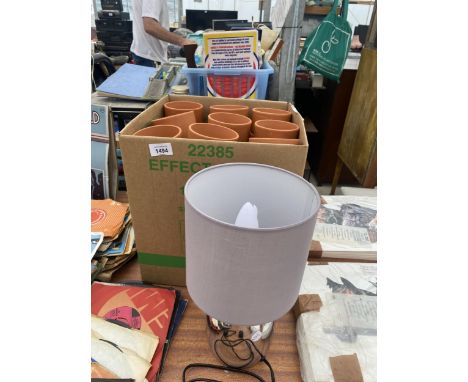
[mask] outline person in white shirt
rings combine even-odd
[[[193,41],[186,39],[179,35],[169,31],[169,20],[168,9],[166,0],[133,0],[133,41],[130,49],[133,57],[134,63],[138,65],[149,66],[153,67],[157,64],[167,62],[167,49],[168,43],[181,46],[194,43]]]

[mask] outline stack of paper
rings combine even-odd
[[[91,213],[91,229],[92,277],[104,281],[109,281],[113,273],[129,260],[135,255],[135,240],[131,217],[127,203],[120,203],[107,198],[103,200],[92,200]]]
[[[309,260],[320,258],[321,260],[334,259],[377,261],[377,197],[355,196],[322,196],[323,201],[318,214],[309,254]]]
[[[297,342],[302,378],[304,382],[340,381],[344,380],[370,382],[376,382],[376,357],[377,335],[376,315],[377,307],[377,264],[365,263],[334,263],[327,265],[310,265],[306,267],[300,289],[299,301],[303,297],[296,326]],[[320,301],[320,304],[308,304],[308,301]],[[343,379],[344,374],[347,379]]]

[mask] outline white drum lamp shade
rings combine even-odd
[[[295,174],[276,167],[251,163],[230,163],[207,168],[193,175],[185,185],[185,234],[187,285],[190,296],[201,310],[218,320],[238,325],[256,325],[276,320],[286,313],[296,301],[307,260],[317,214],[320,206],[320,196],[311,184]],[[237,215],[247,201],[257,207],[259,228],[243,228],[235,225]]]

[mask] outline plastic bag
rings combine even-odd
[[[304,47],[299,57],[298,65],[303,65],[310,69],[315,71],[330,79],[339,81],[344,65],[348,55],[352,37],[352,30],[347,20],[348,0],[342,0],[341,16],[336,14],[339,0],[334,0],[332,8],[328,14],[320,24],[310,33],[305,42]]]

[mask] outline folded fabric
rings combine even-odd
[[[146,381],[145,377],[151,365],[148,361],[140,357],[133,351],[117,345],[111,342],[101,338],[97,334],[92,332],[91,337],[91,357],[97,362],[116,375],[120,378],[130,378],[135,380],[135,382],[144,382]]]
[[[159,341],[157,336],[149,333],[134,329],[126,328],[117,324],[108,321],[95,315],[91,315],[91,329],[101,338],[109,341],[120,347],[126,348],[133,351],[140,357],[151,363]]]

